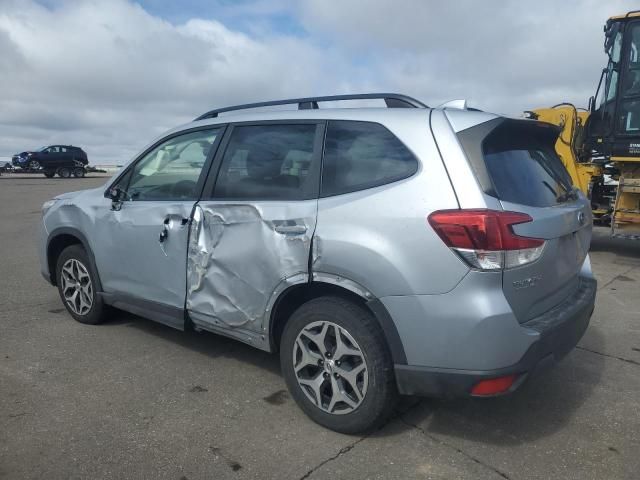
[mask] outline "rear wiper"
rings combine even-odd
[[[557,199],[557,193],[556,191],[547,181],[543,180],[542,182],[544,186],[548,188]]]
[[[576,190],[576,186],[568,189],[563,185],[561,185],[565,191],[563,194],[558,195],[555,189],[546,181],[542,181],[543,185],[551,191],[555,197],[558,203],[563,203],[569,200],[575,200],[577,197]]]
[[[574,187],[569,180],[568,184],[563,178],[562,172],[556,170],[552,164],[548,163],[544,155],[539,152],[530,151],[531,156],[535,158],[539,165],[548,173],[550,177],[557,181],[562,188],[566,192],[572,191]],[[549,184],[546,185],[551,188]]]
[[[578,188],[574,187],[559,196],[557,196],[556,201],[560,203],[563,203],[569,200],[573,200],[577,199],[577,189]]]

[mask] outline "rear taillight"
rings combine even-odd
[[[538,259],[542,253],[545,243],[543,239],[524,237],[516,235],[511,226],[532,221],[531,217],[524,213],[489,210],[444,210],[432,213],[428,218],[430,224],[446,245],[456,252],[461,258],[474,268],[485,270],[497,270],[516,267],[530,263]]]

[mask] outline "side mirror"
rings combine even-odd
[[[591,113],[595,112],[595,97],[593,96],[591,96],[588,101],[588,111]]]
[[[122,190],[118,187],[111,187],[105,191],[104,197],[110,199],[115,202],[116,201],[120,201],[122,198]]]
[[[121,188],[116,186],[110,188],[105,191],[104,197],[111,199],[112,203],[111,209],[115,211],[119,211],[121,209],[123,200],[127,199],[127,193]]]

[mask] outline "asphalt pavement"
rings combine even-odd
[[[40,276],[35,244],[41,204],[58,193],[102,185],[106,178],[65,179],[6,175],[0,176],[0,478],[13,479],[358,479],[640,479],[640,243],[609,239],[605,228],[596,228],[591,256],[599,287],[596,307],[590,326],[577,348],[545,375],[531,380],[513,395],[487,400],[468,399],[451,401],[404,398],[395,415],[380,431],[365,437],[340,435],[314,424],[299,410],[288,394],[279,370],[278,358],[229,339],[206,333],[181,332],[129,314],[114,311],[111,321],[101,326],[85,326],[71,320],[54,289]]]

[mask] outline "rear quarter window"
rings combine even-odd
[[[330,121],[327,128],[323,161],[321,196],[324,197],[352,192],[386,184],[406,178],[414,174],[418,168],[418,161],[403,143],[382,125],[376,123],[352,121]]]

